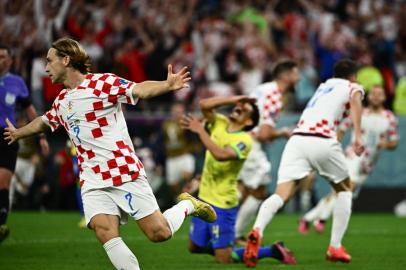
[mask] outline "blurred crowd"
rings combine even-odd
[[[271,80],[271,70],[277,61],[288,58],[296,60],[300,66],[301,78],[295,88],[285,98],[287,111],[300,111],[314,92],[318,83],[331,77],[333,64],[340,59],[350,57],[364,66],[359,73],[359,81],[367,90],[375,84],[384,85],[388,98],[388,106],[400,114],[406,114],[406,0],[253,0],[190,0],[186,1],[166,0],[0,0],[0,43],[12,46],[14,62],[12,72],[22,75],[29,86],[34,105],[40,113],[47,109],[62,86],[52,85],[45,72],[45,58],[47,50],[53,41],[61,37],[70,36],[80,41],[92,59],[92,72],[111,72],[136,82],[147,80],[162,80],[166,78],[168,64],[172,63],[177,70],[186,65],[190,68],[192,75],[191,87],[147,102],[143,101],[133,108],[128,108],[130,114],[143,118],[160,116],[162,121],[170,110],[194,110],[199,99],[216,95],[249,94],[254,87],[265,81]],[[165,160],[186,152],[172,149],[170,144],[180,146],[186,139],[168,122],[161,131],[143,135],[135,141],[154,165],[152,172],[165,179]],[[198,170],[202,149],[196,146],[192,152],[201,154],[194,157],[197,161],[194,170]],[[158,145],[167,150],[149,151]],[[183,104],[181,109],[173,108],[177,104]]]

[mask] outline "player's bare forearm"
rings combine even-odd
[[[226,148],[224,149],[219,146],[213,141],[208,133],[204,130],[203,130],[198,133],[200,139],[207,149],[213,155],[216,160],[220,161],[224,161],[236,159],[238,157],[236,153],[230,148]]]
[[[285,128],[277,129],[269,125],[261,125],[257,134],[256,139],[261,142],[265,143],[280,138],[285,137],[285,138],[289,137],[290,132],[288,128]]]
[[[144,99],[146,99],[165,94],[166,93],[170,91],[171,91],[167,82],[165,81],[145,81],[141,83],[139,83],[134,87],[133,91],[133,95],[135,98],[138,97]]]
[[[172,65],[168,65],[168,73],[166,81],[145,81],[136,85],[133,90],[132,96],[146,99],[161,95],[171,91],[179,90],[183,88],[188,87],[188,82],[191,80],[190,73],[187,69],[187,67],[183,67],[178,73],[173,73]]]
[[[350,113],[354,131],[356,136],[361,136],[361,123],[362,109],[361,92],[355,92],[351,98],[350,103]]]
[[[25,137],[44,132],[49,128],[42,120],[41,117],[37,117],[32,121],[28,124],[22,127],[17,129],[7,120],[8,127],[5,130],[5,139],[9,141],[9,143],[12,143],[17,140]]]
[[[240,95],[238,96],[218,97],[214,97],[200,100],[199,104],[202,112],[205,118],[210,122],[214,121],[215,117],[215,109],[222,106],[237,104],[239,102],[248,102],[255,103],[256,99],[245,96]]]

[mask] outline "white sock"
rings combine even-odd
[[[300,203],[301,211],[308,211],[310,207],[311,201],[311,191],[307,190],[302,190],[300,196]]]
[[[180,228],[183,222],[186,217],[194,212],[194,207],[191,201],[189,200],[183,200],[178,203],[171,208],[165,211],[163,214],[166,219],[167,220],[172,233],[172,235]]]
[[[336,195],[332,195],[329,200],[324,204],[322,209],[321,210],[319,217],[320,220],[328,220],[331,216],[333,212],[334,207],[337,199]]]
[[[120,236],[107,241],[103,246],[110,260],[116,269],[121,270],[123,269],[128,270],[140,270],[139,265],[136,257],[123,241]]]
[[[345,192],[339,192],[336,197],[336,201],[333,213],[333,220],[331,237],[330,244],[331,245],[336,248],[340,248],[342,239],[347,228],[350,218],[351,214],[352,198],[352,191],[347,191]]]
[[[258,229],[259,229],[260,234],[262,237],[264,229],[267,225],[272,219],[278,210],[282,207],[284,202],[280,196],[276,194],[273,194],[273,195],[269,197],[262,203],[253,228]]]
[[[311,222],[317,219],[319,219],[321,212],[323,208],[326,203],[327,199],[328,198],[324,197],[323,198],[319,200],[318,204],[309,211],[303,216],[303,219],[308,222]]]
[[[251,195],[249,195],[243,203],[240,208],[238,212],[235,228],[236,238],[243,237],[241,236],[245,235],[245,230],[248,225],[253,219],[258,209],[261,204],[261,200],[258,199]]]

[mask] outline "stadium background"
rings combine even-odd
[[[399,118],[400,143],[396,152],[383,152],[377,166],[355,204],[355,210],[362,212],[391,212],[395,204],[406,196],[405,162],[406,148],[406,0],[328,0],[324,1],[288,0],[242,0],[238,1],[202,0],[177,1],[173,0],[74,1],[64,0],[0,0],[0,42],[13,48],[13,61],[12,72],[23,76],[30,90],[34,104],[40,113],[47,109],[61,88],[51,84],[44,71],[46,52],[52,41],[64,36],[70,36],[80,41],[93,59],[92,72],[112,72],[133,81],[165,79],[167,63],[173,63],[176,69],[184,65],[190,66],[192,74],[191,88],[148,101],[142,101],[134,107],[126,107],[126,116],[130,133],[137,147],[154,167],[158,183],[157,196],[163,209],[170,203],[164,177],[165,152],[161,125],[170,114],[170,106],[176,102],[184,103],[189,111],[197,111],[197,101],[202,98],[217,95],[248,94],[253,87],[271,79],[270,72],[277,61],[288,58],[296,60],[300,67],[301,79],[297,86],[284,97],[286,106],[279,124],[293,126],[301,111],[319,83],[332,76],[332,66],[339,59],[350,57],[363,65],[359,81],[368,90],[372,85],[379,84],[384,87],[388,97],[387,107],[395,112]],[[63,151],[67,138],[63,131],[59,131],[48,137],[51,148],[50,156],[42,157],[35,180],[27,195],[15,205],[16,211],[11,214],[11,222],[23,222],[25,213],[16,210],[76,210],[75,182],[64,183],[60,178],[60,168],[56,163],[57,152]],[[281,140],[273,143],[268,150],[273,166],[273,179],[285,141]],[[315,186],[315,198],[319,197],[329,190],[319,178]],[[193,150],[201,167],[203,149],[198,146]],[[295,205],[289,205],[285,211],[296,211]],[[29,213],[28,217],[35,220],[35,214]],[[0,252],[0,264],[3,256]]]

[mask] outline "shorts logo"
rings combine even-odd
[[[242,142],[241,142],[237,144],[237,148],[241,151],[243,151],[246,147],[246,145]]]
[[[129,83],[130,82],[124,79],[120,79],[119,82],[120,85],[125,85]]]

